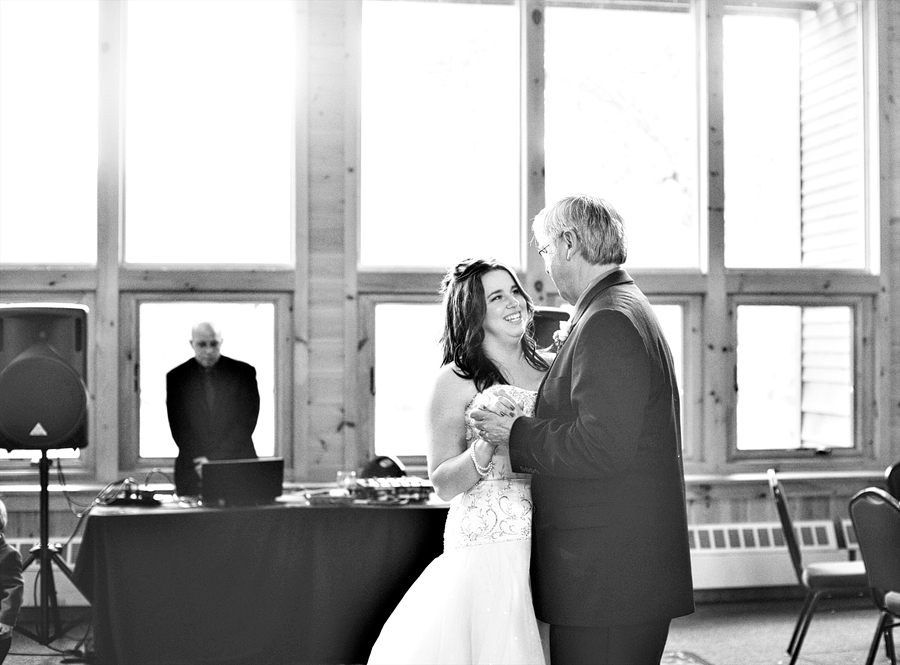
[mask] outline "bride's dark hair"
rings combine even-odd
[[[483,275],[494,270],[504,270],[509,274],[525,300],[527,317],[526,331],[521,340],[522,349],[527,362],[536,369],[545,370],[550,366],[537,352],[534,336],[534,306],[531,298],[524,289],[514,271],[505,265],[493,259],[466,259],[448,271],[443,279],[440,292],[443,297],[445,322],[441,340],[443,355],[442,366],[452,362],[456,364],[456,374],[462,378],[472,380],[479,392],[494,384],[509,384],[498,368],[486,355],[483,348],[485,335],[483,325],[486,312],[486,305],[482,281]]]

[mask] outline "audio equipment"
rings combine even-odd
[[[376,503],[381,502],[427,502],[434,489],[432,483],[428,480],[413,476],[405,476],[401,477],[368,477],[358,478],[355,484],[349,488],[350,495],[353,499]]]
[[[84,448],[87,444],[86,336],[87,308],[81,305],[43,304],[0,305],[0,449],[31,449]]]
[[[39,565],[40,597],[35,601],[39,612],[34,633],[17,624],[16,630],[45,646],[64,633],[59,611],[52,567],[53,563],[72,581],[73,573],[60,553],[61,545],[49,543],[49,468],[48,449],[82,448],[87,445],[86,331],[87,308],[81,305],[61,304],[0,305],[0,448],[42,450],[39,465],[40,493],[40,540],[23,563],[23,571],[36,561]]]
[[[205,462],[201,468],[201,500],[203,506],[233,506],[264,505],[274,503],[283,492],[284,460],[280,457],[267,458],[227,460],[217,460]]]
[[[135,506],[152,507],[161,505],[161,501],[154,496],[154,492],[147,490],[140,490],[134,479],[129,477],[121,481],[121,486],[119,490],[113,497],[106,501],[103,501],[104,505],[125,506]]]

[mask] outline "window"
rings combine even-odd
[[[473,253],[497,258],[513,266],[521,266],[524,243],[520,216],[519,135],[518,13],[514,4],[467,4],[365,0],[363,4],[361,164],[361,224],[359,265],[364,266],[447,268]]]
[[[221,327],[223,339],[222,354],[252,364],[257,371],[257,382],[260,394],[260,412],[253,440],[258,456],[273,456],[275,449],[275,362],[274,304],[261,302],[223,303],[198,301],[180,302],[144,302],[139,305],[139,368],[136,386],[139,396],[139,454],[141,458],[164,458],[177,456],[177,448],[171,436],[166,411],[166,373],[194,356],[190,343],[192,326],[201,321],[213,321]]]
[[[127,7],[125,162],[125,260],[131,263],[242,264],[288,264],[292,259],[294,40],[293,3],[286,0],[210,2],[206,0],[155,1],[129,0]]]
[[[377,455],[420,456],[426,455],[427,407],[431,388],[443,360],[439,340],[443,324],[443,306],[439,304],[388,303],[375,306],[375,325],[374,394],[375,398],[374,429],[374,450]],[[402,358],[402,371],[396,371],[398,358]]]
[[[845,306],[739,305],[737,309],[737,447],[739,451],[812,449],[823,452],[838,448],[852,448],[854,444],[855,381],[854,326],[853,308]]]
[[[687,473],[726,474],[764,470],[773,458],[801,469],[886,465],[890,460],[891,326],[889,301],[897,275],[880,266],[894,208],[895,136],[885,129],[894,85],[887,60],[896,19],[884,0],[347,0],[339,2],[221,0],[0,0],[0,297],[14,301],[82,302],[90,308],[89,447],[76,452],[79,474],[104,481],[167,463],[172,453],[159,384],[170,368],[191,356],[186,337],[199,304],[244,313],[226,324],[226,351],[272,374],[269,415],[261,416],[256,443],[289,457],[297,480],[322,480],[380,450],[421,458],[420,433],[391,435],[417,420],[439,358],[431,343],[441,329],[437,291],[445,269],[467,255],[490,255],[513,265],[539,304],[562,305],[529,238],[531,219],[548,201],[582,189],[608,198],[624,215],[631,241],[627,268],[658,309],[680,372]],[[761,413],[779,414],[780,432],[755,431]],[[417,390],[391,385],[403,369]],[[21,475],[26,461],[8,462]]]
[[[627,224],[629,235],[629,267],[698,268],[700,264],[697,111],[694,21],[685,6],[673,6],[674,11],[644,11],[550,5],[546,8],[545,55],[546,88],[545,92],[546,202],[581,192],[598,194],[612,202]]]
[[[854,2],[822,3],[820,9],[788,15],[728,15],[724,16],[725,260],[728,266],[758,268],[866,268],[864,184],[863,78],[859,6]]]
[[[0,4],[0,189],[0,264],[93,264],[97,257],[98,87],[98,2],[62,0],[3,0]]]
[[[773,458],[821,461],[827,454],[862,460],[873,456],[870,404],[876,385],[871,339],[877,332],[872,314],[880,296],[876,151],[865,142],[878,134],[870,123],[874,83],[869,35],[875,35],[873,4],[852,0],[830,2],[641,0],[548,0],[519,6],[519,40],[502,36],[479,53],[518,58],[515,80],[524,82],[514,119],[522,118],[516,164],[491,163],[494,174],[527,162],[517,225],[528,230],[535,211],[567,194],[586,192],[606,197],[623,215],[629,235],[628,269],[653,302],[675,357],[682,397],[684,455],[689,471],[760,467]],[[410,20],[427,27],[420,15],[466,15],[466,27],[446,31],[459,42],[505,6],[498,2],[362,0],[360,290],[379,302],[373,309],[361,308],[361,344],[375,342],[371,440],[377,452],[413,456],[421,436],[391,437],[398,423],[420,423],[425,396],[389,385],[393,372],[385,371],[403,329],[419,331],[401,349],[411,368],[431,367],[433,347],[420,347],[442,272],[462,255],[488,253],[487,227],[474,234],[464,214],[450,221],[425,216],[404,227],[392,226],[410,210],[428,209],[390,193],[376,211],[372,201],[395,185],[386,181],[415,163],[416,177],[455,201],[477,189],[459,189],[457,176],[414,157],[426,151],[419,139],[404,133],[407,118],[391,104],[415,87],[418,122],[434,124],[424,135],[451,134],[464,123],[443,115],[446,70],[432,70],[431,87],[409,72],[412,65],[382,57],[392,44],[412,53],[414,37],[390,32]],[[526,288],[542,304],[561,304],[534,248],[522,257]],[[384,169],[388,147],[374,138],[390,133],[400,166]],[[423,60],[451,62],[450,56],[433,55],[444,42],[429,36]],[[391,249],[378,253],[376,238],[390,239]],[[430,386],[430,378],[416,373],[416,385]],[[419,237],[427,237],[435,247],[419,248]],[[396,238],[413,238],[411,251]]]
[[[654,304],[653,308],[672,353],[676,377],[678,383],[683,411],[685,389],[685,375],[684,366],[685,362],[684,307],[680,305],[670,304]]]

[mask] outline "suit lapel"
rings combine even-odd
[[[568,332],[568,337],[572,336],[575,327],[590,305],[601,293],[612,286],[622,284],[633,283],[633,280],[624,269],[618,268],[596,283],[581,300],[576,309],[570,321]],[[539,387],[535,405],[535,413],[536,413],[543,394],[543,388],[550,371],[548,371],[544,376]],[[555,357],[552,365],[557,361]]]
[[[569,328],[569,334],[571,335],[573,329],[590,305],[600,294],[611,286],[628,283],[633,283],[633,280],[626,271],[620,268],[610,273],[591,288],[579,304],[571,320]]]

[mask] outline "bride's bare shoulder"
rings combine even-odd
[[[435,381],[434,392],[434,396],[444,401],[450,401],[467,403],[477,392],[474,383],[471,379],[467,379],[459,375],[459,370],[455,363],[451,363],[442,367],[437,374]]]

